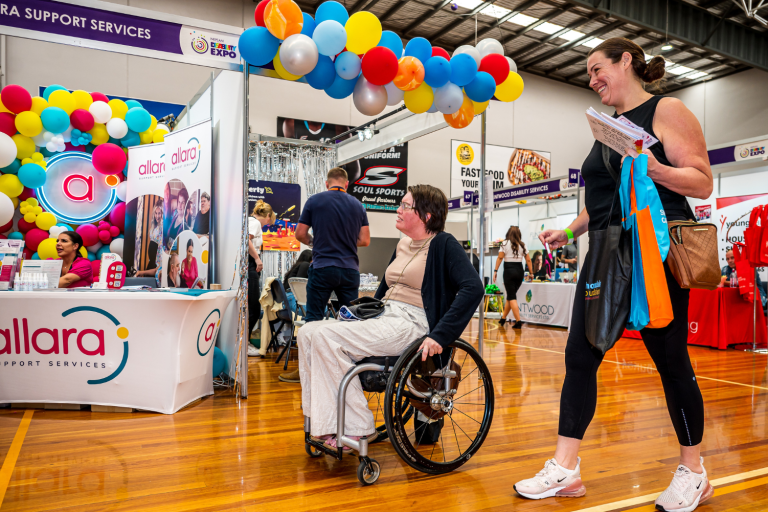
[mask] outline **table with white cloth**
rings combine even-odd
[[[540,282],[523,282],[517,293],[517,302],[520,310],[521,320],[528,323],[557,326],[569,328],[576,287],[576,283]],[[511,312],[509,316],[513,319]]]
[[[133,408],[170,414],[201,397],[213,394],[212,360],[216,339],[223,316],[235,297],[236,291],[178,290],[180,291],[62,290],[0,293],[0,403],[42,403],[85,404]]]

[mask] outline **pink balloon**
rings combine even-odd
[[[110,213],[109,218],[112,225],[118,227],[121,233],[124,232],[125,218],[126,203],[122,202],[117,203]]]
[[[95,169],[101,173],[107,175],[113,175],[122,173],[127,163],[127,157],[123,149],[112,143],[104,143],[95,148],[92,155],[92,162]]]
[[[113,238],[117,237],[120,233],[120,229],[116,226],[111,226],[109,229],[109,231],[111,235]],[[2,231],[2,228],[0,228],[0,231]]]
[[[90,262],[92,267],[92,277],[95,278],[99,277],[101,260],[94,260]]]
[[[107,222],[103,220],[102,220],[98,222],[98,229],[101,230],[108,230],[110,226],[111,225]]]
[[[99,92],[94,92],[90,93],[92,98],[94,102],[98,101],[102,101],[106,103],[110,102],[109,101],[109,98],[105,95]]]
[[[111,242],[112,238],[109,231],[107,230],[103,230],[98,232],[98,237],[100,241],[104,244],[108,244]]]
[[[70,116],[70,120],[73,127],[83,132],[91,130],[93,127],[95,122],[92,114],[88,110],[82,109],[75,109]]]
[[[4,133],[10,137],[13,137],[17,132],[15,124],[15,115],[11,113],[7,112],[2,112],[0,115],[0,132]]]
[[[38,228],[33,228],[26,233],[25,237],[25,241],[26,247],[35,252],[36,252],[40,243],[41,242],[50,237],[48,232]]]
[[[31,109],[32,105],[32,98],[28,91],[19,85],[12,84],[4,87],[0,93],[0,97],[4,106],[12,112],[17,114]]]
[[[94,226],[90,224],[85,224],[87,225],[82,225],[76,228],[76,232],[83,238],[83,242],[86,247],[96,244],[99,240],[99,234],[98,229]]]

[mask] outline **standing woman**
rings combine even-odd
[[[648,149],[648,175],[655,183],[668,220],[686,220],[686,195],[706,200],[713,191],[713,181],[704,137],[698,119],[676,98],[650,95],[643,85],[662,79],[666,62],[658,55],[646,63],[643,50],[634,42],[621,38],[610,38],[589,52],[587,67],[591,88],[599,94],[603,104],[615,107],[614,118],[623,115],[660,141]],[[681,288],[665,263],[665,271],[674,317],[666,328],[640,330],[642,339],[659,372],[664,390],[669,414],[680,446],[680,461],[670,486],[656,499],[656,508],[663,511],[690,512],[714,494],[699,453],[704,429],[704,404],[689,357],[687,344],[689,291]],[[579,446],[595,412],[597,399],[597,371],[604,356],[591,346],[585,334],[585,272],[581,272],[574,301],[571,327],[565,353],[566,375],[561,396],[559,420],[559,435],[554,456],[535,477],[516,483],[515,490],[522,496],[536,499],[558,496],[579,497],[586,493],[580,474]],[[602,230],[621,223],[617,185],[603,161],[601,143],[595,142],[581,169],[586,186],[585,208],[567,230],[545,230],[539,238],[555,249],[565,245],[587,231]],[[623,156],[611,150],[609,162],[618,173]],[[589,254],[584,264],[589,266]],[[630,149],[627,154],[637,155]]]
[[[506,301],[504,310],[499,323],[503,327],[511,310],[516,321],[512,328],[520,328],[522,324],[516,294],[524,279],[524,268],[522,263],[525,259],[530,274],[533,275],[533,268],[530,256],[522,240],[520,229],[516,226],[510,226],[499,250],[494,272],[493,281],[496,281],[499,267],[502,261],[504,262],[503,280],[506,293]]]
[[[261,306],[259,299],[261,294],[260,283],[260,274],[263,268],[263,264],[260,255],[262,243],[262,227],[275,223],[276,215],[271,206],[262,200],[258,200],[252,212],[248,226],[249,234],[248,253],[249,251],[248,285],[249,336],[258,321],[261,311]]]

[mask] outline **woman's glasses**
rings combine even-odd
[[[402,208],[403,211],[406,212],[414,210],[414,205],[409,204],[403,201],[401,202],[400,203],[399,208]]]

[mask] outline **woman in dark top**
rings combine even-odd
[[[312,250],[307,249],[302,251],[297,260],[292,266],[286,274],[283,282],[287,297],[291,310],[295,313],[297,310],[297,303],[294,295],[289,285],[289,278],[308,278],[308,272],[312,259]]]
[[[635,43],[622,38],[610,38],[594,48],[589,54],[587,65],[591,88],[600,95],[602,103],[615,108],[614,118],[623,115],[660,141],[643,152],[648,155],[648,175],[655,183],[668,220],[686,219],[686,195],[706,200],[714,188],[703,132],[696,118],[678,99],[652,95],[644,90],[644,84],[655,82],[664,76],[665,60],[658,56],[646,63],[643,50]],[[661,377],[669,412],[680,446],[680,462],[671,485],[656,501],[656,508],[663,511],[690,512],[714,493],[699,455],[704,427],[704,405],[687,350],[688,317],[688,290],[681,289],[665,264],[666,278],[675,318],[667,327],[659,329],[642,329],[641,335]],[[560,401],[559,434],[555,455],[535,477],[515,484],[515,490],[522,496],[538,499],[556,496],[582,497],[586,491],[581,480],[578,453],[582,438],[595,413],[597,397],[597,371],[603,358],[602,354],[590,346],[585,334],[585,272],[581,272],[574,301],[570,331],[565,352],[566,374]],[[619,205],[617,185],[603,161],[601,143],[595,142],[582,167],[582,175],[586,185],[585,208],[567,230],[546,230],[539,237],[553,249],[563,246],[587,231],[602,230],[621,223],[621,215],[615,210],[611,216],[611,204]],[[610,151],[610,165],[619,172],[623,155]],[[636,156],[634,150],[627,148],[626,155]]]

